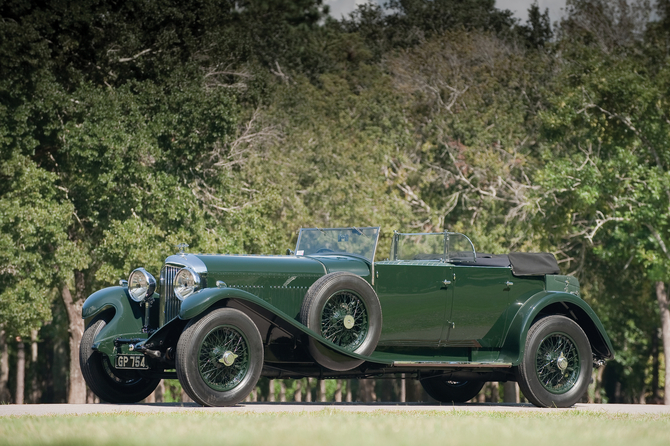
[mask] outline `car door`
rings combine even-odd
[[[516,294],[511,292],[513,285],[513,279],[510,268],[498,267],[485,267],[456,265],[452,268],[454,272],[453,289],[453,303],[449,317],[451,324],[445,334],[444,344],[453,346],[488,347],[496,347],[500,344],[505,325],[506,312],[515,299]]]
[[[452,266],[439,261],[399,261],[379,262],[375,264],[375,286],[382,308],[383,323],[379,346],[404,345],[414,345],[437,346],[441,338],[447,310],[451,309],[452,288],[450,282],[453,275]]]

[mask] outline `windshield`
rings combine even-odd
[[[379,234],[379,227],[367,227],[361,228],[351,227],[349,228],[330,228],[326,229],[318,228],[302,228],[300,231],[296,248],[296,255],[300,256],[305,255],[354,254],[363,257],[372,263],[374,258],[377,243]]]
[[[432,260],[470,262],[474,262],[476,257],[472,243],[465,235],[458,233],[451,233],[447,232],[437,233],[396,233],[394,235],[391,250],[391,260]]]

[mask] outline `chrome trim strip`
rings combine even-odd
[[[377,234],[371,260],[371,284],[374,288],[375,284],[375,260],[376,252],[378,245],[378,240],[380,235],[381,229],[381,227],[378,227]]]
[[[393,367],[416,367],[439,368],[511,368],[513,363],[481,363],[459,362],[449,362],[427,361],[393,361]]]
[[[196,273],[201,274],[206,274],[207,270],[206,266],[202,260],[195,255],[191,254],[179,254],[177,255],[173,255],[168,257],[165,262],[166,266],[168,264],[183,267],[189,267],[193,269]]]
[[[178,316],[181,304],[180,300],[174,295],[173,284],[174,278],[176,274],[181,268],[181,266],[177,266],[165,265],[161,271],[161,282],[159,324],[161,327],[173,319]]]

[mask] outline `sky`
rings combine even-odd
[[[524,24],[527,19],[527,10],[534,0],[496,0],[496,7],[500,9],[508,9],[514,12],[515,17],[521,19]],[[367,0],[325,0],[324,3],[330,5],[331,16],[339,19],[342,15],[346,16],[355,9],[357,4],[367,3]],[[566,0],[538,0],[538,4],[542,13],[548,7],[549,13],[552,24],[560,19],[562,15],[562,11],[565,7]],[[386,3],[386,0],[371,0],[381,4]]]

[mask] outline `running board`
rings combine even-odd
[[[483,363],[461,362],[449,362],[427,361],[393,361],[393,367],[409,367],[442,368],[511,368],[513,363]]]

